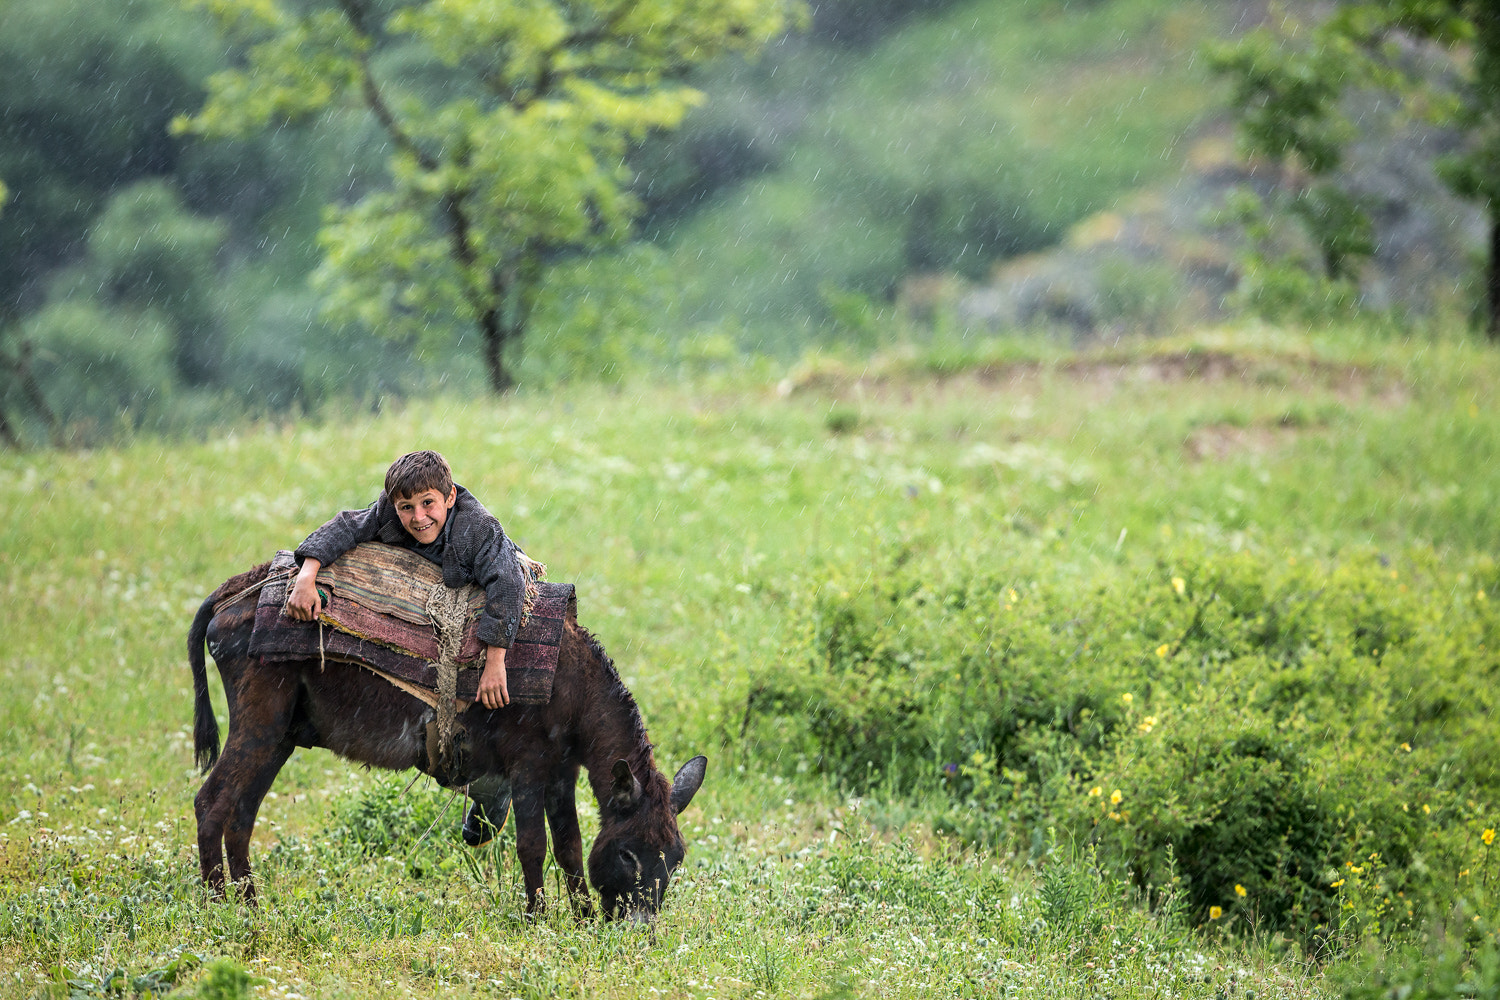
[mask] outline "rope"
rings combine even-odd
[[[271,583],[291,576],[298,570],[295,566],[290,569],[268,575],[265,579],[242,590],[230,597],[220,601],[214,605],[214,614],[216,615],[242,598],[263,588]]]
[[[458,661],[467,613],[467,604],[461,592],[438,583],[432,587],[425,608],[432,620],[437,632],[440,656],[436,664],[438,704],[436,704],[440,761],[451,774],[454,768],[453,736],[457,717],[456,697]]]

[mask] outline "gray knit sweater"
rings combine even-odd
[[[478,638],[487,645],[510,648],[518,628],[524,600],[524,587],[514,542],[506,535],[497,519],[462,486],[457,486],[457,499],[443,530],[446,540],[441,563],[444,585],[455,589],[473,583],[485,591],[486,603],[478,625]],[[294,551],[299,563],[309,556],[326,565],[361,542],[376,541],[406,548],[417,548],[416,540],[402,526],[394,505],[384,492],[367,509],[342,511],[313,533]]]

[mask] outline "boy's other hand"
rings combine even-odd
[[[294,619],[305,621],[315,621],[322,612],[322,601],[316,586],[316,575],[321,566],[319,561],[309,558],[304,563],[294,584],[286,606],[287,614]]]
[[[489,647],[486,656],[486,662],[475,699],[487,709],[497,709],[509,704],[505,660],[505,649],[501,647]]]

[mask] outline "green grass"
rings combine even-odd
[[[1026,619],[1039,637],[1070,629],[1080,595],[1105,590],[1122,614],[1171,615],[1158,601],[1177,562],[1348,565],[1386,555],[1413,590],[1378,607],[1423,613],[1489,584],[1498,537],[1500,364],[1491,349],[1451,336],[1418,341],[1341,330],[1314,334],[1249,327],[1077,356],[996,343],[959,343],[865,361],[818,357],[768,377],[736,368],[687,382],[636,381],[493,401],[443,398],[312,425],[256,425],[196,444],[144,440],[115,450],[0,455],[0,594],[6,607],[0,683],[0,994],[30,996],[56,973],[102,995],[110,972],[161,978],[180,955],[235,960],[261,979],[258,996],[375,994],[680,996],[993,994],[1146,996],[1158,984],[1190,998],[1253,988],[1259,997],[1316,995],[1330,988],[1293,941],[1247,919],[1205,922],[1168,878],[1143,886],[1067,839],[1071,798],[1029,800],[1055,810],[1056,850],[1032,822],[994,821],[998,792],[945,785],[933,760],[914,757],[863,783],[744,719],[752,687],[806,661],[820,608],[874,606],[898,584],[1030,586],[1061,597]],[[707,752],[710,779],[683,818],[690,858],[654,935],[551,915],[535,927],[522,922],[510,849],[479,856],[480,882],[456,845],[456,808],[418,845],[445,797],[351,768],[325,752],[296,753],[263,811],[253,851],[266,896],[261,910],[205,902],[197,886],[188,674],[182,643],[196,603],[225,577],[294,544],[335,510],[368,502],[392,456],[415,447],[437,447],[530,552],[580,589],[580,620],[597,633],[641,703],[664,768]],[[909,638],[868,633],[914,655],[989,627],[930,616],[919,600],[890,605]],[[1483,774],[1449,782],[1464,816],[1442,819],[1444,837],[1495,825]],[[360,810],[406,809],[399,836],[371,847],[348,824]],[[1347,743],[1351,753],[1391,752],[1395,736],[1369,733]],[[1422,753],[1444,754],[1470,736],[1436,727]],[[1474,683],[1474,734],[1487,739],[1483,684]],[[1120,786],[1132,795],[1170,777],[1169,767]],[[1116,706],[1121,664],[1097,666]],[[1137,624],[1142,665],[1159,641]],[[187,990],[204,973],[189,959],[178,976]],[[1363,653],[1347,671],[1380,669]],[[1492,658],[1464,659],[1481,678]],[[1171,725],[1197,719],[1186,704]]]

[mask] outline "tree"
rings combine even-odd
[[[171,120],[202,102],[201,79],[213,65],[212,49],[203,43],[212,36],[163,0],[124,0],[104,5],[87,0],[55,0],[49,3],[19,2],[0,4],[0,153],[0,172],[12,190],[0,229],[0,313],[11,319],[37,307],[49,271],[75,256],[94,217],[115,188],[146,177],[170,175],[177,169],[183,144],[167,132]]]
[[[319,239],[325,256],[315,276],[333,318],[391,336],[431,337],[457,325],[478,331],[490,386],[499,393],[512,386],[504,355],[527,328],[548,265],[563,254],[597,249],[626,239],[640,205],[627,191],[626,147],[652,130],[675,128],[700,95],[681,81],[688,70],[724,52],[749,52],[783,31],[795,8],[790,0],[184,0],[210,13],[224,32],[245,48],[243,67],[215,75],[205,107],[179,127],[211,136],[241,136],[350,111],[372,118],[388,149],[388,183],[328,209]]]
[[[1275,33],[1263,27],[1211,53],[1216,67],[1232,81],[1241,134],[1249,150],[1305,171],[1315,179],[1293,202],[1293,208],[1320,249],[1329,278],[1347,277],[1354,258],[1372,252],[1367,220],[1357,205],[1329,181],[1357,127],[1346,110],[1348,96],[1356,89],[1380,91],[1393,97],[1403,112],[1452,129],[1462,142],[1458,151],[1441,158],[1436,166],[1442,179],[1459,196],[1482,204],[1489,222],[1489,244],[1485,275],[1487,330],[1492,339],[1500,339],[1500,6],[1492,0],[1351,0],[1310,29]]]

